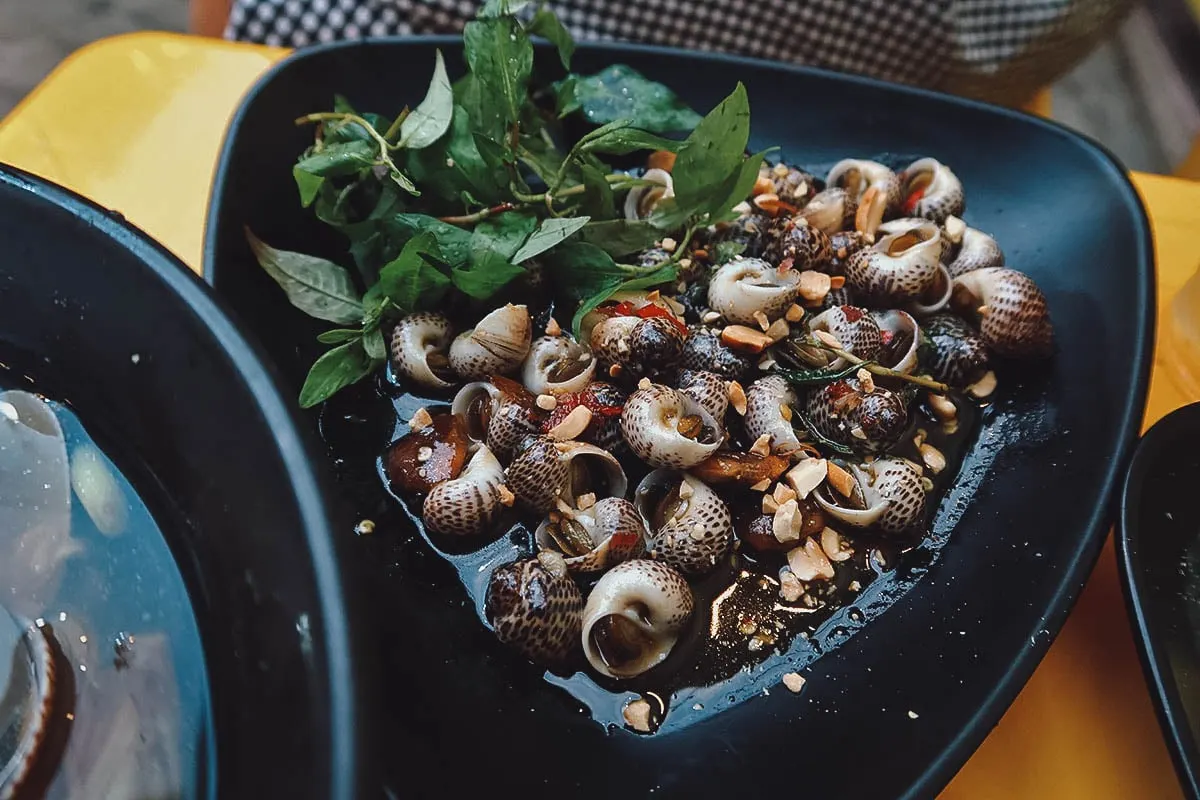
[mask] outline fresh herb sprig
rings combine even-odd
[[[575,304],[573,327],[578,335],[583,317],[616,293],[674,282],[691,237],[702,228],[734,217],[733,207],[749,196],[764,153],[747,156],[750,106],[741,84],[710,113],[701,117],[667,88],[620,64],[589,76],[569,72],[575,44],[551,10],[524,0],[488,0],[463,32],[465,74],[453,83],[440,51],[423,101],[391,118],[357,111],[345,98],[336,98],[333,110],[304,115],[296,124],[315,125],[316,137],[292,169],[302,205],[346,236],[355,271],[322,258],[273,248],[246,232],[255,257],[300,311],[340,326],[319,336],[319,342],[334,346],[315,361],[301,392],[301,406],[310,407],[381,368],[388,358],[382,331],[400,314],[490,299],[538,264],[560,297]],[[674,197],[661,201],[647,219],[625,219],[620,211],[625,193],[648,182],[617,170],[603,159],[656,150],[675,151]],[[534,36],[552,43],[567,75],[546,83],[534,74]],[[661,263],[643,266],[622,261],[670,236],[680,243]],[[562,127],[569,116],[596,126],[566,146]]]

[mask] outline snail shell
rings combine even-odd
[[[679,356],[684,344],[684,332],[676,322],[661,316],[644,317],[617,315],[602,320],[592,329],[590,340],[592,350],[603,366],[619,365],[625,375],[632,377],[643,375],[648,371],[670,364]]]
[[[646,181],[652,181],[658,185],[650,186],[637,186],[629,191],[624,202],[624,215],[626,219],[633,220],[643,219],[649,216],[656,206],[663,200],[674,196],[673,179],[670,173],[658,168],[653,168],[645,171],[639,178]]]
[[[953,278],[974,270],[990,267],[1004,266],[1004,255],[999,245],[993,237],[974,228],[966,227],[963,232],[961,244],[956,255],[948,267],[949,275]]]
[[[533,343],[521,369],[522,383],[533,395],[556,394],[581,391],[592,381],[595,371],[595,360],[587,348],[569,336],[539,337]]]
[[[925,218],[940,224],[950,215],[961,216],[966,204],[962,184],[949,167],[932,158],[922,158],[909,165],[900,175],[902,187],[904,213]]]
[[[661,384],[652,384],[648,387],[634,392],[627,401],[621,415],[621,432],[631,451],[649,465],[657,467],[672,467],[682,469],[695,465],[712,455],[720,446],[724,432],[719,422],[698,402],[688,395]]]
[[[485,442],[490,450],[500,458],[507,458],[523,438],[538,431],[542,413],[535,403],[535,398],[517,382],[496,375],[491,382],[474,382],[464,385],[454,397],[451,412],[464,418],[468,434],[473,440]]]
[[[843,188],[832,187],[818,193],[810,199],[798,215],[806,220],[810,225],[826,234],[831,235],[842,230],[854,227],[854,221],[857,210],[857,199]]]
[[[390,342],[390,354],[393,367],[399,375],[424,387],[442,389],[452,387],[454,376],[450,369],[447,354],[450,344],[452,328],[449,319],[441,314],[430,312],[419,312],[405,316],[395,327]]]
[[[708,242],[713,245],[727,241],[743,244],[742,256],[756,258],[761,256],[767,241],[767,234],[774,221],[771,217],[755,211],[751,211],[726,224],[718,224],[708,237]]]
[[[800,271],[793,269],[777,269],[760,259],[738,257],[719,268],[710,281],[708,291],[708,305],[730,322],[748,325],[756,324],[754,313],[761,312],[770,318],[780,317],[800,295]]]
[[[1016,270],[999,267],[992,267],[971,271],[954,279],[954,306],[975,311],[979,318],[980,334],[990,349],[999,355],[1017,358],[1039,358],[1049,355],[1053,342],[1053,332],[1045,296],[1030,277]]]
[[[756,440],[763,435],[770,435],[772,452],[792,454],[800,451],[800,442],[789,419],[792,407],[799,402],[793,389],[781,375],[769,375],[755,381],[746,390],[746,411],[744,422],[747,437]]]
[[[555,428],[578,406],[584,405],[593,413],[589,424],[575,440],[596,445],[614,453],[623,452],[625,445],[620,430],[620,415],[628,394],[613,384],[596,380],[580,391],[558,396],[556,406],[543,423],[542,432],[546,433]]]
[[[637,488],[634,501],[639,511],[647,521],[650,534],[647,544],[652,556],[688,575],[699,575],[711,571],[730,549],[734,536],[732,514],[723,500],[704,482],[690,474],[667,469],[658,469],[646,476]]]
[[[901,395],[876,384],[873,391],[867,393],[856,378],[848,378],[827,384],[809,393],[806,404],[808,418],[819,433],[826,438],[861,452],[877,452],[888,448],[897,442],[906,429],[908,421],[907,405]]]
[[[871,248],[859,251],[848,259],[845,266],[847,283],[857,292],[877,301],[892,303],[906,303],[920,300],[937,278],[942,247],[939,228],[934,224],[928,222],[904,231],[885,235]]]
[[[879,322],[866,310],[852,305],[832,306],[813,318],[810,324],[810,330],[814,331],[823,330],[837,339],[843,349],[864,360],[874,360],[883,346]],[[845,365],[845,359],[838,358],[830,366],[835,370]]]
[[[815,499],[827,514],[851,526],[862,528],[875,526],[887,533],[901,532],[914,527],[922,520],[926,496],[917,470],[906,460],[892,458],[880,458],[862,467],[852,464],[848,466],[855,479],[854,504],[826,486],[814,493]]]
[[[543,552],[537,558],[516,562],[499,567],[491,575],[485,595],[485,614],[500,641],[517,649],[528,658],[542,665],[553,666],[564,662],[571,653],[579,640],[582,624],[584,602],[582,594],[568,572],[563,558],[555,553]]]
[[[624,498],[609,497],[600,500],[591,508],[575,512],[572,519],[562,515],[544,520],[535,533],[535,540],[540,548],[558,551],[564,556],[567,567],[573,572],[589,573],[602,571],[617,564],[643,555],[648,534],[644,521],[634,505]]]
[[[55,734],[55,721],[63,715],[55,713],[55,706],[63,689],[63,682],[48,631],[27,620],[11,615],[0,606],[0,655],[5,665],[4,721],[5,725],[4,760],[0,760],[0,798],[42,797],[45,788],[34,774],[44,763],[54,759],[46,753],[49,741]]]
[[[531,341],[532,323],[526,306],[508,304],[485,315],[472,330],[460,334],[450,346],[449,355],[450,367],[465,380],[482,380],[494,375],[502,375],[514,371],[521,363],[529,352]]]
[[[879,162],[857,159],[843,159],[835,164],[826,177],[826,186],[843,188],[852,194],[856,201],[860,201],[867,188],[874,187],[887,198],[887,213],[894,213],[899,209],[901,202],[901,186],[899,178],[894,171]]]
[[[830,237],[818,228],[809,224],[802,216],[795,219],[785,219],[769,229],[767,244],[762,257],[769,262],[788,269],[828,271],[832,254],[832,247]]]
[[[620,564],[602,576],[591,591],[583,612],[582,631],[583,650],[588,661],[598,672],[612,678],[623,679],[640,675],[665,660],[677,642],[694,609],[694,599],[686,580],[675,570],[663,563],[641,559]]]
[[[685,369],[680,371],[676,381],[676,386],[679,391],[689,396],[707,410],[714,420],[723,421],[729,405],[729,385],[718,375],[710,371]]]
[[[728,380],[740,380],[753,372],[755,365],[752,360],[721,343],[719,336],[714,330],[693,325],[684,344],[680,357],[680,366],[685,369],[710,371]]]
[[[592,445],[576,441],[559,442],[542,435],[528,441],[506,470],[506,484],[518,500],[535,510],[545,513],[555,508],[559,500],[574,508],[580,495],[590,493],[600,496],[624,496],[629,484],[620,462],[608,451]]]
[[[917,368],[920,339],[920,329],[913,316],[904,311],[892,309],[885,311],[871,311],[871,317],[877,323],[881,338],[881,347],[874,358],[882,365],[902,374],[910,374]]]
[[[869,246],[869,242],[863,234],[855,230],[834,232],[829,237],[831,247],[830,270],[831,274],[840,275],[844,274],[844,266],[846,261],[855,253]],[[879,230],[883,230],[881,225]]]
[[[987,348],[981,336],[964,321],[953,314],[942,313],[924,320],[922,326],[931,344],[933,355],[930,371],[936,380],[958,388],[967,386],[980,379],[987,370],[989,358]]]
[[[428,529],[439,534],[462,536],[474,536],[486,532],[499,516],[502,510],[499,488],[504,480],[504,472],[498,460],[486,445],[479,445],[458,477],[436,484],[424,500],[422,516]]]
[[[783,201],[795,207],[802,207],[814,196],[818,182],[815,176],[795,167],[782,163],[771,165],[765,164],[760,166],[759,175],[772,181],[772,191]]]

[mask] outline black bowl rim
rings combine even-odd
[[[1149,612],[1149,596],[1154,590],[1143,582],[1144,572],[1139,544],[1143,533],[1138,521],[1141,509],[1141,489],[1149,471],[1164,451],[1177,448],[1180,435],[1186,430],[1200,427],[1200,401],[1175,409],[1151,426],[1137,446],[1124,482],[1117,534],[1118,565],[1126,604],[1136,631],[1135,641],[1145,677],[1150,688],[1154,707],[1182,787],[1189,797],[1200,798],[1200,751],[1189,727],[1161,640],[1154,635]]]
[[[359,641],[351,615],[347,613],[344,568],[335,556],[333,524],[325,503],[321,478],[313,467],[316,449],[281,393],[281,380],[260,346],[222,306],[214,291],[180,259],[125,218],[64,187],[0,161],[0,182],[31,194],[62,209],[113,239],[146,266],[209,330],[249,390],[266,424],[270,427],[295,497],[305,537],[313,559],[313,568],[323,621],[325,658],[330,680],[330,736],[334,746],[330,758],[330,797],[346,800],[358,796],[362,782],[359,723],[363,716],[353,688],[356,684],[352,642]]]
[[[613,54],[636,53],[667,59],[692,59],[721,63],[733,69],[766,67],[799,76],[811,76],[838,81],[850,87],[867,87],[905,96],[925,98],[1018,120],[1073,141],[1095,158],[1098,167],[1109,171],[1137,228],[1137,248],[1142,254],[1137,275],[1139,347],[1130,389],[1121,416],[1118,448],[1103,479],[1102,502],[1088,520],[1074,557],[1062,572],[1056,589],[1042,613],[1041,629],[1051,633],[1040,645],[1022,649],[961,731],[903,793],[902,798],[918,798],[936,795],[958,772],[999,721],[1029,679],[1061,629],[1100,556],[1117,499],[1117,488],[1137,438],[1148,392],[1154,343],[1157,300],[1154,248],[1149,219],[1126,170],[1114,154],[1098,142],[1059,123],[1023,111],[932,90],[831,70],[730,54],[623,42],[578,42],[578,51],[605,51]],[[218,198],[222,196],[239,128],[257,96],[296,62],[331,51],[414,45],[460,46],[462,39],[456,35],[403,35],[343,40],[301,48],[272,65],[244,94],[234,115],[230,118],[215,169],[206,216],[206,228],[203,242],[204,280],[215,286],[219,269],[213,254],[218,250]]]

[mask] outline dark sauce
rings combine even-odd
[[[142,495],[134,486],[154,486],[135,461],[117,461],[118,446],[101,448],[69,405],[51,399],[44,402],[61,427],[68,463],[27,463],[28,471],[44,470],[46,487],[59,500],[29,515],[6,505],[6,485],[0,484],[0,545],[0,604],[17,619],[39,626],[50,641],[60,673],[57,704],[49,726],[50,747],[39,749],[34,785],[26,785],[18,796],[57,798],[210,798],[215,790],[215,766],[210,697],[200,635],[183,580],[167,542],[169,506],[156,503],[153,491]],[[63,480],[71,484],[69,465],[82,457],[110,476],[109,516],[89,514],[76,488],[57,489]],[[32,382],[0,364],[0,401],[8,388],[37,393]],[[24,471],[11,454],[3,466]],[[31,524],[43,523],[43,532],[32,532]],[[54,545],[31,548],[29,542]]]

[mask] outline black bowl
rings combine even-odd
[[[124,453],[156,486],[149,499],[169,505],[163,530],[187,584],[204,647],[212,700],[217,785],[201,789],[225,797],[354,798],[370,780],[360,746],[367,720],[366,686],[355,654],[358,638],[322,486],[323,463],[309,433],[300,429],[253,345],[223,312],[207,287],[179,261],[120,218],[67,191],[20,172],[0,166],[0,344],[11,366],[29,372],[38,390],[70,403],[97,437],[112,444],[119,464]]]
[[[407,793],[522,790],[549,795],[725,794],[741,789],[829,792],[848,797],[927,796],[945,784],[991,729],[1043,656],[1094,564],[1110,520],[1110,500],[1141,419],[1152,343],[1153,263],[1149,228],[1136,195],[1119,165],[1103,149],[1055,125],[1013,111],[864,79],[725,56],[670,52],[648,47],[584,45],[574,57],[581,72],[621,61],[677,89],[695,108],[708,109],[742,80],[751,95],[753,149],[778,144],[794,162],[821,165],[846,155],[929,154],[951,164],[967,188],[969,223],[996,235],[1013,265],[1032,274],[1046,292],[1058,333],[1056,357],[1045,367],[1004,366],[997,398],[935,518],[931,564],[911,563],[862,600],[859,620],[836,616],[820,639],[826,652],[808,669],[805,693],[793,696],[777,684],[787,662],[777,658],[757,673],[760,696],[671,733],[645,738],[595,725],[582,707],[493,640],[467,603],[453,572],[410,531],[394,531],[367,545],[381,561],[373,600],[391,625],[385,658],[394,689],[387,704],[397,738],[392,763]],[[231,124],[218,168],[209,214],[205,266],[208,279],[258,334],[296,391],[313,357],[314,325],[293,309],[249,255],[243,225],[276,246],[345,260],[345,244],[299,207],[289,169],[313,133],[293,126],[296,116],[330,107],[334,93],[345,94],[356,107],[390,113],[420,96],[437,46],[457,65],[462,50],[453,39],[411,39],[342,44],[302,51],[278,65],[251,91]],[[361,503],[387,504],[381,489]]]
[[[1156,708],[1181,784],[1190,798],[1200,797],[1200,640],[1200,509],[1191,502],[1200,479],[1200,402],[1176,410],[1153,425],[1137,447],[1123,489],[1118,535],[1118,551],[1124,591],[1136,627],[1138,650]]]

